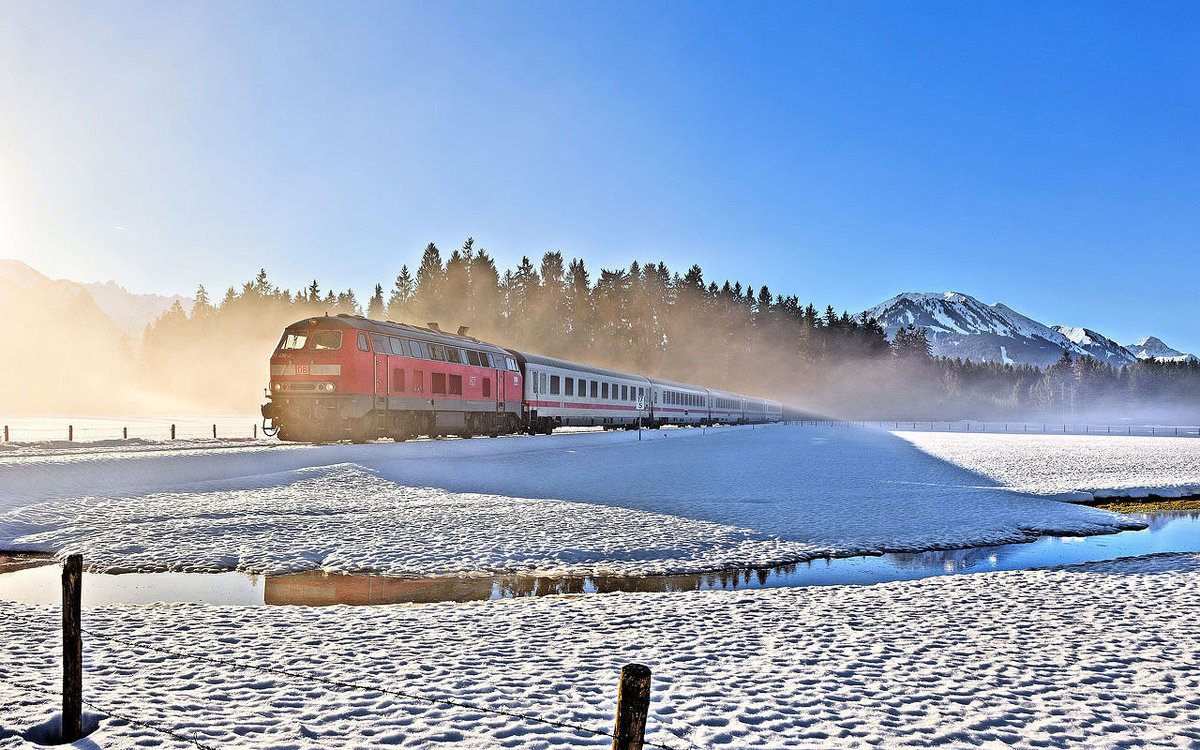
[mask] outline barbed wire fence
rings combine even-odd
[[[951,421],[909,420],[795,420],[788,423],[807,427],[811,426],[872,428],[893,431],[961,432],[1023,434],[1035,435],[1042,434],[1150,436],[1155,437],[1200,437],[1200,426],[1109,424],[1029,422],[978,422],[970,420]]]
[[[642,665],[630,664],[622,669],[614,731],[610,731],[471,701],[423,694],[419,692],[363,683],[277,667],[260,665],[209,655],[188,652],[145,643],[79,626],[80,635],[127,648],[217,667],[232,671],[265,674],[321,685],[325,687],[387,696],[437,706],[453,708],[566,730],[580,734],[612,740],[614,750],[638,750],[643,747],[661,750],[697,750],[699,746],[675,735],[680,744],[667,744],[644,740],[649,706],[650,670]],[[173,728],[114,712],[92,700],[82,699],[82,704],[107,717],[169,737],[205,750],[217,750],[216,746],[208,744]],[[8,675],[0,675],[0,683],[29,694],[64,697],[64,693],[40,686],[14,680]],[[0,618],[41,628],[53,628],[53,624],[32,619],[12,612],[0,611]]]

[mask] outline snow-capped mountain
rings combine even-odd
[[[1136,344],[1127,345],[1125,348],[1131,352],[1137,359],[1155,359],[1159,361],[1183,361],[1196,360],[1197,356],[1175,350],[1156,337],[1151,336],[1142,339]]]
[[[191,298],[178,295],[166,296],[155,294],[139,294],[130,292],[112,280],[105,283],[89,283],[81,285],[90,293],[98,306],[127,334],[135,341],[139,340],[146,326],[154,321],[170,308],[174,302],[179,301],[185,312],[190,312],[193,302]]]
[[[890,337],[898,330],[911,324],[926,329],[935,355],[982,361],[1047,365],[1057,361],[1065,350],[1077,357],[1089,353],[1060,332],[1023,315],[1002,304],[988,305],[968,295],[955,292],[940,293],[903,293],[866,311],[868,316],[877,319]]]
[[[1107,362],[1115,366],[1134,363],[1138,359],[1133,352],[1109,338],[1089,329],[1079,327],[1059,326],[1052,327],[1065,336],[1077,346],[1087,351],[1089,355],[1101,361]]]
[[[80,309],[87,308],[92,311],[86,316],[91,320],[103,318],[127,336],[132,345],[140,341],[146,325],[154,321],[176,301],[180,302],[186,312],[191,310],[193,299],[179,295],[135,294],[112,281],[104,283],[84,283],[63,279],[52,280],[21,261],[0,258],[0,282],[14,286],[27,293],[61,301],[68,298],[78,301],[71,303]]]
[[[1001,303],[989,305],[961,292],[940,293],[906,293],[898,295],[866,311],[867,315],[878,320],[890,337],[909,324],[926,329],[935,355],[966,359],[1046,366],[1060,359],[1064,351],[1073,357],[1090,356],[1116,366],[1129,364],[1140,358],[1184,358],[1188,356],[1167,347],[1155,338],[1146,339],[1138,347],[1124,347],[1091,329],[1065,326],[1048,326],[1021,314]]]

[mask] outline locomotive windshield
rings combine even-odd
[[[342,344],[342,330],[318,330],[313,333],[312,337],[311,348],[315,350],[337,350],[341,348]]]
[[[308,336],[308,332],[304,330],[298,330],[294,331],[285,331],[278,347],[279,350],[294,350],[303,349],[307,342]]]
[[[279,351],[304,349],[307,345],[314,350],[339,350],[342,345],[343,331],[336,329],[325,329],[316,331],[302,330],[285,331],[278,347]]]

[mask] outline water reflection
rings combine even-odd
[[[180,601],[246,605],[370,605],[396,603],[464,602],[506,598],[621,592],[675,592],[850,584],[868,584],[954,574],[1054,566],[1165,552],[1200,552],[1200,511],[1132,514],[1149,525],[1146,529],[1092,537],[1043,537],[1033,542],[961,549],[815,560],[765,569],[724,570],[697,574],[634,577],[606,575],[560,577],[517,575],[424,578],[342,574],[313,571],[287,575],[262,577],[235,573],[209,574],[84,574],[84,606],[121,603],[176,602]],[[0,552],[0,562],[12,561],[18,568],[0,568],[0,599],[51,604],[60,601],[59,567],[42,560],[9,559]]]

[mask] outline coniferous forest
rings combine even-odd
[[[213,408],[243,409],[261,399],[270,352],[285,325],[310,315],[345,313],[420,325],[435,321],[446,331],[467,324],[470,335],[511,348],[777,399],[798,413],[857,419],[1112,421],[1134,419],[1180,423],[1200,421],[1200,364],[1144,362],[1117,368],[1090,358],[1064,358],[1048,368],[932,357],[924,329],[900,330],[890,342],[875,320],[800,301],[800,297],[761,284],[708,280],[696,264],[680,273],[659,262],[633,262],[626,268],[589,270],[582,259],[565,260],[560,252],[546,252],[536,264],[525,256],[515,268],[501,272],[489,254],[469,239],[446,256],[431,242],[413,271],[407,264],[363,299],[352,290],[325,289],[318,280],[295,292],[272,285],[266,270],[216,300],[201,285],[189,315],[178,303],[145,330],[139,372],[151,382],[170,382],[177,396]]]

